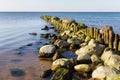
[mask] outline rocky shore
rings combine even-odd
[[[41,37],[50,39],[50,41],[41,47],[40,46],[39,53],[39,59],[42,60],[52,61],[52,63],[50,69],[43,71],[40,76],[43,78],[48,78],[51,80],[120,80],[120,35],[114,33],[114,32],[112,27],[108,25],[104,26],[100,29],[89,27],[85,24],[80,22],[77,22],[73,19],[63,18],[59,18],[55,16],[41,16],[42,19],[46,21],[54,27],[50,27],[46,25],[42,30],[45,30],[54,29],[57,34],[51,34],[49,33],[45,34],[41,34]],[[34,32],[33,35],[36,35]]]

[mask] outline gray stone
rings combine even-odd
[[[48,57],[52,56],[56,49],[57,48],[53,45],[44,45],[46,46],[42,46],[39,51],[40,58],[41,57]]]

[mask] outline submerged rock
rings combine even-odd
[[[72,72],[68,69],[62,68],[61,68],[57,69],[57,70],[54,74],[50,80],[72,80]]]
[[[44,27],[45,28],[40,29],[43,30],[49,30],[49,28],[46,24]]]
[[[36,36],[38,34],[35,32],[30,33],[28,34],[31,35]]]
[[[48,33],[46,34],[41,34],[40,37],[43,38],[48,38],[50,34]]]
[[[92,76],[93,79],[102,80],[113,80],[114,77],[118,74],[120,74],[120,72],[118,72],[118,71],[111,68],[107,66],[101,66],[99,67],[95,70],[93,71]]]
[[[42,46],[39,51],[39,56],[42,57],[49,57],[53,56],[54,53],[56,49],[57,48],[53,45],[44,45],[46,46]]]

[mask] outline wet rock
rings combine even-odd
[[[55,34],[51,34],[50,37],[52,40],[57,39],[57,35]]]
[[[74,68],[76,71],[81,72],[89,72],[90,70],[90,66],[86,64],[77,64],[79,65],[75,65]]]
[[[11,75],[15,77],[20,77],[25,75],[25,72],[23,70],[15,68],[11,69],[10,68]]]
[[[101,66],[99,67],[93,71],[92,76],[93,79],[102,80],[113,80],[114,77],[118,74],[120,74],[120,72],[117,71],[112,68],[111,68],[107,66]]]
[[[40,37],[43,38],[48,38],[50,34],[48,33],[46,34],[41,34]]]
[[[56,60],[52,63],[52,68],[50,68],[54,71],[61,67],[66,67],[64,68],[72,69],[73,67],[76,63],[77,62],[73,59],[61,58]]]
[[[59,68],[54,74],[50,80],[72,80],[72,72],[68,69],[63,68]]]
[[[110,49],[110,50],[105,49],[103,54],[102,54],[101,58],[104,62],[104,64],[109,66],[112,67],[116,68],[116,69],[120,70],[120,55],[117,55],[116,51]]]
[[[46,24],[44,27],[45,28],[40,29],[43,30],[49,30],[49,28]]]
[[[30,33],[28,34],[31,35],[36,36],[38,34],[35,32]]]
[[[43,78],[49,77],[52,73],[52,71],[53,70],[50,69],[46,70],[42,72],[41,71],[40,77]]]
[[[46,46],[42,46],[39,51],[39,56],[42,57],[49,57],[53,56],[54,53],[56,49],[57,48],[53,45],[44,45]]]
[[[29,44],[26,45],[28,46],[32,46],[34,44],[31,43]]]

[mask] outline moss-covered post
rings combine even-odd
[[[118,50],[118,44],[119,38],[118,34],[115,34],[114,43],[114,49]]]

